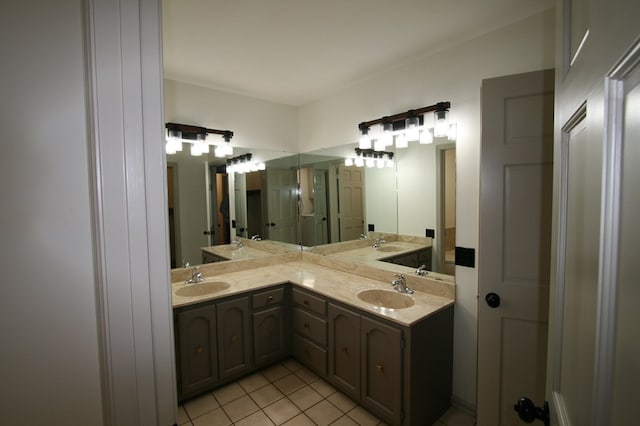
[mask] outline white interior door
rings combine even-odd
[[[298,211],[297,209],[298,193],[296,170],[292,169],[282,169],[270,168],[266,170],[268,198],[267,199],[267,221],[265,224],[265,234],[268,239],[295,244],[298,244],[297,231],[297,223]]]
[[[640,231],[636,218],[640,203],[638,184],[640,176],[640,42],[637,21],[640,5],[637,1],[586,2],[573,0],[564,2],[559,14],[561,24],[557,43],[561,65],[556,76],[558,93],[555,153],[556,162],[552,275],[549,364],[546,395],[551,405],[552,424],[565,425],[638,425],[635,394],[640,375],[640,336],[637,325],[640,315],[636,305],[640,296],[638,255]]]
[[[478,397],[477,416],[479,425],[521,425],[513,406],[520,396],[528,395],[538,401],[544,401],[546,364],[550,242],[551,229],[554,71],[547,70],[484,80],[482,87],[482,126],[479,265],[478,346]]]
[[[341,164],[338,168],[339,180],[339,209],[340,231],[340,241],[357,240],[364,231],[363,194],[363,172],[361,168],[351,167],[346,167]]]

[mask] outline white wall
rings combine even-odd
[[[185,83],[165,79],[164,84],[165,106],[165,121],[196,125],[216,129],[233,131],[232,145],[249,148],[262,147],[274,150],[282,150],[290,152],[298,152],[298,137],[297,132],[298,110],[294,107],[227,93]]]
[[[419,58],[412,62],[378,75],[319,101],[302,107],[300,111],[300,151],[305,152],[356,141],[358,137],[358,123],[442,101],[452,101],[451,118],[458,123],[458,140],[456,145],[457,165],[457,204],[456,230],[458,246],[478,248],[480,128],[481,79],[554,67],[554,11],[549,11],[459,45]],[[456,270],[457,298],[455,320],[454,355],[454,399],[464,404],[475,407],[476,391],[477,308],[477,289],[478,281],[476,269],[457,266]],[[407,228],[407,224],[419,223],[422,219],[412,216],[411,204],[417,195],[399,196],[400,232]]]
[[[83,33],[83,6],[79,1],[39,2],[35,5],[31,2],[12,2],[4,4],[0,20],[0,43],[4,58],[0,92],[4,95],[0,107],[0,138],[3,150],[0,161],[2,207],[0,213],[2,227],[0,321],[2,380],[0,388],[0,411],[3,424],[27,425],[46,424],[102,425],[102,412],[95,293],[88,151]]]

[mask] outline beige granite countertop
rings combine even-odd
[[[192,297],[182,297],[175,294],[176,290],[185,286],[184,280],[189,276],[189,269],[172,270],[173,307],[177,308],[193,304],[285,283],[309,289],[323,295],[370,313],[390,320],[404,326],[408,326],[453,304],[455,297],[455,285],[449,282],[414,276],[407,276],[408,285],[414,289],[415,293],[409,296],[416,302],[412,307],[401,309],[389,309],[380,307],[361,301],[356,295],[361,291],[371,289],[393,290],[390,283],[394,277],[392,271],[377,269],[367,265],[327,257],[310,253],[290,253],[254,259],[199,265],[206,281],[215,281],[229,283],[229,288],[208,295]]]
[[[421,250],[425,250],[431,247],[418,243],[403,241],[397,241],[382,243],[379,248],[373,248],[373,242],[369,240],[369,244],[364,247],[360,247],[329,254],[328,255],[352,260],[362,262],[376,261]]]
[[[202,251],[221,257],[228,260],[245,259],[251,259],[273,255],[273,253],[249,246],[238,247],[235,243],[233,244],[220,245],[205,247],[201,247]]]

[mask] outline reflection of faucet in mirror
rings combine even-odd
[[[422,264],[419,268],[416,269],[415,274],[421,276],[426,276],[428,273],[428,269],[427,271],[426,265]]]
[[[251,240],[257,241],[261,241],[263,239],[259,236],[261,235],[256,234],[252,236],[251,235]]]
[[[232,243],[235,243],[237,247],[237,248],[241,248],[245,246],[239,237],[235,237],[237,238],[233,240]]]
[[[380,244],[386,243],[386,240],[385,240],[381,238],[376,238],[374,243],[372,247],[375,249],[377,249],[382,245]]]
[[[361,234],[360,236],[360,240],[367,240],[368,238],[368,236],[364,234]]]

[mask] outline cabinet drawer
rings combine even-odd
[[[323,346],[326,346],[327,340],[327,328],[326,321],[315,316],[299,308],[293,307],[293,327],[294,331],[305,337],[310,339]]]
[[[281,288],[270,289],[266,291],[254,294],[252,298],[253,309],[257,309],[272,305],[281,304],[284,298],[284,288],[280,287]]]
[[[327,351],[308,340],[298,335],[294,335],[293,340],[293,354],[296,359],[308,367],[317,374],[323,377],[326,377],[327,369]]]
[[[308,293],[294,288],[292,291],[292,294],[294,303],[304,307],[324,317],[326,314],[326,301],[319,297],[312,295]]]

